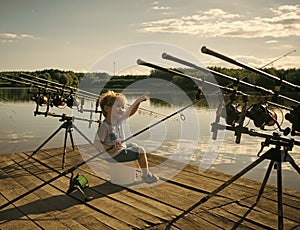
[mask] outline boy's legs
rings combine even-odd
[[[144,148],[142,147],[138,147],[140,155],[138,162],[141,168],[142,172],[142,177],[143,181],[150,184],[151,183],[153,183],[159,180],[159,177],[154,174],[150,172],[149,171],[147,156]]]
[[[142,175],[145,176],[147,176],[149,171],[148,170],[148,162],[145,150],[143,147],[138,147],[140,155],[139,159],[138,160],[139,165],[142,171]]]
[[[114,159],[115,160],[119,162],[126,162],[130,161],[137,160],[142,172],[142,178],[144,182],[149,183],[153,183],[159,180],[159,177],[149,171],[148,162],[146,152],[144,148],[140,146],[135,145],[124,151],[123,151],[117,155]]]
[[[148,164],[146,152],[144,148],[135,144],[131,144],[130,148],[123,152],[123,151],[113,158],[116,161],[121,162],[125,162],[137,160],[138,162],[138,164],[142,171],[142,176],[147,176],[149,171],[148,170]]]

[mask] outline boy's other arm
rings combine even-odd
[[[116,141],[114,145],[115,146],[109,146],[102,143],[101,144],[101,145],[103,149],[104,152],[104,150],[106,151],[111,155],[115,155],[113,154],[121,150],[122,149],[122,145],[121,142],[117,141]]]

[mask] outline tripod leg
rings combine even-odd
[[[73,128],[86,140],[87,140],[88,143],[92,145],[93,145],[93,142],[92,141],[87,138],[89,137],[86,137],[73,123]]]
[[[174,218],[169,222],[167,227],[169,227],[174,223],[180,219],[200,205],[204,203],[214,196],[219,192],[224,189],[242,176],[246,173],[252,169],[264,160],[266,159],[266,155],[270,154],[267,152],[265,153],[252,163],[241,171],[225,182],[209,194],[201,199],[189,208],[184,211],[180,214]]]
[[[63,125],[61,125],[53,134],[40,145],[29,157],[30,158],[35,154],[46,144],[63,128]]]
[[[79,186],[76,185],[76,187],[80,192],[83,196],[85,201],[86,201],[86,202],[91,200],[94,198],[90,196],[87,196],[83,189]]]
[[[274,164],[274,162],[272,159],[269,164],[268,168],[263,181],[257,197],[256,203],[258,202],[260,198],[263,193],[265,187],[270,175],[272,169]]]
[[[288,154],[287,155],[286,161],[290,163],[298,173],[299,175],[300,173],[300,168],[295,162],[293,158]]]
[[[81,187],[77,185],[74,187],[77,188],[84,197],[86,200],[87,197],[84,191],[83,192],[83,188],[82,190]]]
[[[73,150],[74,152],[75,148],[74,141],[71,128],[70,127],[69,132],[70,138]]]
[[[283,229],[283,212],[282,195],[282,174],[281,161],[277,161],[279,162],[276,162],[277,166],[277,187],[278,209],[278,228],[279,230]]]
[[[264,155],[263,155],[251,164],[235,175],[227,181],[220,186],[205,197],[204,197],[200,200],[202,204],[203,203],[205,202],[209,199],[228,186],[238,179],[246,173],[255,167],[264,160],[265,160]]]
[[[65,132],[64,143],[64,147],[62,159],[62,169],[64,169],[65,158],[66,150],[66,145],[67,139],[68,129],[70,128],[66,128]]]

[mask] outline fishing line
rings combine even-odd
[[[140,107],[139,106],[138,111],[139,113],[145,115],[143,114],[147,114],[151,117],[153,116],[156,117],[165,117],[168,115],[163,114],[147,109]],[[176,119],[176,121],[179,119],[174,118],[175,121]],[[131,106],[129,103],[128,106]]]

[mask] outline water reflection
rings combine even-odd
[[[182,122],[180,115],[176,115],[173,119],[169,119],[161,124],[136,137],[133,141],[145,146],[148,152],[166,157],[171,156],[175,151],[179,152],[173,158],[179,161],[189,161],[193,164],[200,166],[218,170],[232,175],[241,170],[257,159],[257,153],[263,140],[262,138],[242,135],[241,144],[235,144],[235,137],[232,131],[224,131],[224,139],[218,149],[212,149],[215,143],[211,138],[210,124],[214,119],[215,110],[204,105],[199,105],[195,107],[197,113],[200,130],[200,136],[196,144],[194,140],[182,139],[180,135],[181,123],[185,122],[192,130],[194,121],[190,118],[188,110],[182,113],[186,119]],[[33,151],[63,123],[58,118],[54,117],[34,116],[35,104],[28,95],[26,90],[4,89],[0,91],[0,117],[1,121],[0,138],[0,153],[5,153],[27,151]],[[134,133],[162,119],[162,117],[154,113],[141,112],[135,115],[135,120],[129,120],[127,126],[130,132]],[[300,177],[289,163],[283,163],[283,181],[284,187],[295,189],[300,191]],[[152,100],[142,105],[146,109],[150,111],[154,111],[162,115],[168,115],[172,113],[183,105],[179,103],[172,105],[159,102],[155,100]],[[265,161],[244,176],[261,181],[269,162]],[[63,146],[64,132],[59,132],[44,148],[59,147]],[[87,131],[92,139],[97,127],[96,123],[89,127],[86,122],[82,122],[80,129]],[[290,154],[295,160],[298,165],[300,165],[300,147],[296,145]],[[52,107],[52,111],[57,114],[67,113],[68,114],[73,114],[72,110],[68,108],[62,109]],[[273,169],[269,183],[276,184],[276,175]],[[135,94],[128,95],[129,102],[135,99]],[[285,121],[283,128],[291,125]],[[77,144],[80,138],[76,135],[75,139]],[[256,128],[251,125],[249,121],[249,128]],[[282,117],[281,112],[276,113]]]
[[[31,97],[29,93],[28,95],[28,89],[23,88],[19,88],[15,87],[13,88],[0,88],[0,102],[4,103],[7,102],[20,102],[29,101]]]

